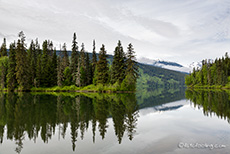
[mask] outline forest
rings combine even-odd
[[[216,61],[207,60],[203,60],[202,63],[202,67],[199,69],[193,68],[193,70],[190,74],[185,77],[185,84],[190,87],[199,87],[218,88],[223,88],[221,87],[229,88],[230,86],[230,82],[229,84],[230,78],[230,59],[227,52],[225,56],[225,57],[224,57],[217,59],[214,60]]]
[[[95,39],[93,42],[92,56],[89,58],[89,53],[85,51],[84,43],[82,43],[80,48],[78,45],[76,33],[73,34],[71,56],[68,55],[66,43],[63,44],[61,49],[58,54],[51,40],[44,40],[41,47],[37,39],[34,41],[32,40],[28,48],[25,42],[26,37],[23,31],[21,31],[18,36],[18,40],[11,43],[8,51],[6,44],[6,39],[4,39],[0,49],[0,82],[2,90],[15,91],[30,91],[31,89],[35,90],[40,88],[55,87],[56,89],[60,87],[69,87],[72,89],[78,89],[84,87],[88,87],[85,89],[96,88],[102,89],[105,87],[110,90],[115,91],[135,91],[136,87],[136,83],[138,76],[138,66],[136,61],[135,52],[132,44],[130,43],[127,48],[127,52],[125,54],[122,45],[120,40],[114,50],[113,62],[110,65],[107,58],[108,57],[104,44],[100,49],[99,54],[96,54]]]

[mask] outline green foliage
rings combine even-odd
[[[78,66],[79,53],[76,38],[77,40],[76,33],[74,33],[73,37],[72,46],[71,61],[70,65],[70,69],[72,77],[72,84],[75,84],[76,78],[76,74]]]
[[[29,90],[31,85],[29,85],[28,78],[28,67],[27,62],[28,64],[27,55],[25,41],[25,36],[23,32],[21,31],[19,34],[19,39],[17,44],[16,59],[16,78],[19,85],[19,88],[17,89],[24,90]]]
[[[64,80],[62,85],[66,86],[70,86],[72,82],[71,81],[72,77],[71,79],[71,72],[69,67],[66,67],[63,74],[64,74]]]
[[[204,60],[202,62],[202,68],[198,70],[193,69],[193,72],[185,78],[185,83],[187,86],[194,87],[207,86],[211,88],[212,86],[217,87],[218,85],[223,86],[228,85],[229,83],[228,78],[230,75],[229,71],[230,69],[230,59],[228,58],[228,54],[226,53],[225,57],[217,59],[212,63],[210,61]]]
[[[125,79],[123,80],[121,86],[121,90],[126,91],[135,91],[136,87],[136,82],[132,75],[128,75],[130,74],[126,75]]]
[[[129,44],[126,58],[120,40],[114,52],[114,57],[111,55],[106,55],[105,45],[102,45],[99,53],[99,57],[98,61],[95,46],[95,39],[93,42],[93,52],[91,55],[85,52],[84,44],[82,44],[80,54],[78,52],[78,48],[76,38],[76,33],[74,33],[72,45],[71,63],[69,62],[69,58],[65,42],[60,51],[56,52],[56,48],[54,50],[52,41],[47,40],[43,41],[42,50],[36,38],[35,44],[32,39],[28,51],[26,48],[24,32],[19,32],[19,39],[16,45],[10,47],[9,60],[9,71],[1,72],[2,74],[6,73],[2,79],[2,83],[4,79],[3,89],[6,87],[6,80],[9,92],[15,89],[22,91],[29,90],[33,87],[40,89],[44,89],[46,87],[61,87],[72,86],[83,87],[93,84],[97,90],[113,91],[126,90],[135,91],[137,83],[143,87],[147,87],[153,83],[157,85],[162,85],[166,83],[171,86],[172,85],[180,84],[180,82],[177,75],[165,74],[167,71],[157,68],[162,71],[156,71],[155,67],[139,64],[135,60],[135,53],[132,44]],[[140,80],[137,80],[138,76],[138,70],[142,71]],[[210,74],[214,73],[211,70]]]
[[[7,52],[6,43],[6,39],[4,37],[3,42],[3,43],[0,49],[0,57],[3,56],[7,56]]]
[[[97,63],[97,84],[101,84],[105,85],[108,81],[109,74],[108,73],[109,69],[108,64],[108,62],[106,58],[107,58],[105,47],[103,44],[102,46],[99,53],[99,61]]]
[[[7,80],[6,76],[7,78],[8,68],[9,58],[6,56],[2,57],[0,59],[0,79],[1,89],[7,88],[6,87],[6,82],[7,84],[6,80],[7,82],[6,78]]]
[[[15,43],[13,43],[10,45],[9,54],[9,67],[7,77],[7,85],[8,91],[12,91],[16,88],[17,84],[16,75],[16,47]]]
[[[96,70],[97,58],[96,51],[95,51],[96,49],[95,44],[95,39],[93,42],[93,46],[92,59],[92,63],[91,61],[92,67],[92,76],[94,76],[95,68]]]
[[[113,60],[112,64],[111,73],[111,82],[112,84],[118,81],[120,84],[125,77],[125,55],[123,51],[123,48],[120,41],[118,41],[118,44],[116,48],[115,48]]]

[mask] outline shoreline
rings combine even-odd
[[[92,85],[88,85],[90,86],[81,87],[71,86],[57,87],[59,86],[54,87],[44,88],[45,87],[37,88],[34,87],[28,90],[25,90],[15,89],[12,91],[8,91],[8,89],[7,88],[1,89],[0,88],[0,92],[68,92],[85,93],[134,93],[137,91],[135,90],[121,90],[121,88],[120,87],[108,86],[99,86],[99,87]]]
[[[217,85],[213,85],[215,86],[187,86],[188,89],[201,90],[230,90],[229,84],[228,86]]]

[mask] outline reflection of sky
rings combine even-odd
[[[70,127],[68,127],[65,139],[59,139],[58,130],[60,128],[56,127],[55,134],[50,141],[45,145],[39,136],[35,144],[27,138],[24,142],[22,153],[25,154],[38,154],[45,153],[66,154],[70,153],[105,154],[134,154],[173,153],[177,153],[181,154],[186,153],[215,153],[225,153],[229,151],[230,141],[230,124],[225,120],[215,117],[217,116],[210,117],[204,116],[202,110],[195,108],[186,100],[181,100],[164,105],[173,107],[172,106],[180,104],[184,106],[176,110],[173,110],[161,112],[148,108],[142,109],[139,111],[139,115],[137,127],[137,131],[132,142],[127,137],[126,131],[121,144],[118,144],[117,138],[114,133],[112,118],[107,119],[109,127],[103,141],[97,129],[96,134],[96,143],[93,145],[92,136],[92,128],[90,122],[88,130],[85,132],[85,136],[83,140],[80,139],[80,131],[76,145],[76,151],[72,152],[72,146],[70,134]],[[218,150],[200,149],[179,149],[177,146],[179,142],[192,143],[222,144],[227,145],[227,148]],[[16,145],[10,141],[5,139],[1,148],[1,153],[7,154],[12,152]]]

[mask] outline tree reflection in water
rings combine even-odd
[[[230,96],[227,91],[208,91],[203,90],[195,91],[187,90],[186,93],[186,98],[193,102],[194,106],[195,107],[202,108],[205,116],[210,116],[211,118],[212,114],[214,114],[221,118],[222,120],[222,118],[228,121],[229,124],[230,122]]]
[[[21,93],[16,94],[12,93],[5,94],[1,93],[0,96],[0,142],[4,143],[4,134],[8,140],[14,140],[16,145],[15,152],[21,153],[23,146],[23,142],[26,136],[35,142],[39,135],[44,143],[48,143],[54,134],[58,132],[59,139],[64,138],[69,124],[73,151],[77,150],[76,149],[78,139],[84,139],[84,133],[88,130],[90,123],[92,127],[92,139],[95,144],[96,129],[98,129],[102,139],[105,139],[108,126],[108,118],[112,118],[114,126],[114,131],[120,144],[126,130],[129,139],[132,140],[136,131],[138,112],[138,107],[135,94],[87,94],[87,96],[79,94],[64,94],[64,93],[56,95]]]

